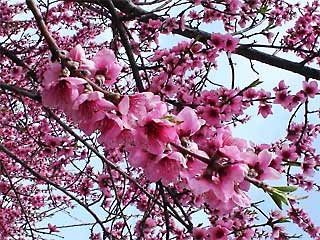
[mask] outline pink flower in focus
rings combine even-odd
[[[220,126],[221,121],[220,108],[208,105],[209,106],[199,107],[199,111],[202,112],[202,117],[206,122],[209,125],[217,127]]]
[[[49,83],[47,78],[47,85],[43,88],[41,93],[42,101],[45,106],[54,107],[61,107],[67,112],[72,112],[72,106],[75,101],[78,97],[80,92],[84,89],[83,84],[87,83],[84,79],[75,77],[63,77],[65,78],[60,78]]]
[[[155,96],[152,92],[145,92],[144,93],[140,93],[130,96],[125,95],[122,99],[118,105],[119,111],[122,115],[123,122],[127,125],[127,128],[134,127],[134,128],[144,120],[150,113],[155,118],[161,118],[167,114],[167,107],[165,103],[160,100],[159,96]]]
[[[306,82],[305,80],[303,83],[303,90],[306,96],[311,97],[309,98],[314,98],[317,93],[319,92],[318,87],[318,85],[316,81]]]
[[[265,118],[269,115],[273,114],[272,109],[271,111],[272,105],[267,103],[262,102],[264,103],[260,103],[259,106],[258,114],[260,114]]]
[[[88,70],[91,74],[95,72],[95,65],[93,61],[86,58],[85,52],[83,48],[82,48],[80,44],[78,44],[73,48],[72,48],[68,54],[68,57],[77,62],[79,62],[79,69],[83,69]]]
[[[294,145],[289,146],[288,144],[283,144],[281,150],[276,151],[277,155],[282,158],[282,160],[296,161],[297,160],[299,156],[296,152],[296,146]]]
[[[170,152],[172,153],[162,155],[161,159],[155,160],[149,160],[144,169],[145,171],[146,177],[151,181],[155,182],[160,180],[166,185],[168,184],[176,181],[182,169],[182,165],[185,165],[186,160],[182,154],[178,152]]]
[[[98,138],[98,142],[108,148],[112,148],[117,147],[121,142],[122,144],[122,139],[121,135],[123,132],[123,124],[120,118],[113,114],[106,114],[106,117],[99,121],[99,129],[101,133],[99,137]],[[124,140],[128,143],[129,139],[128,138]]]
[[[189,107],[185,107],[184,109],[180,111],[176,118],[176,122],[177,120],[178,122],[177,128],[180,136],[191,136],[198,131],[205,122],[205,121],[198,118],[194,110]]]
[[[232,0],[230,1],[229,2],[229,9],[231,13],[236,13],[236,12],[242,5],[242,3],[238,0]]]
[[[52,85],[55,86],[59,80],[59,76],[60,78],[62,67],[61,69],[61,64],[57,63],[50,63],[47,68],[43,75],[43,81],[42,81],[44,88],[48,89],[51,88]]]
[[[235,186],[237,186],[244,181],[244,178],[248,171],[248,166],[245,164],[234,164],[230,166],[221,168],[217,171],[218,175],[218,177],[215,182],[215,186],[214,186],[213,190],[219,200],[224,201],[230,199],[234,195],[235,191]]]
[[[95,75],[102,75],[106,78],[105,79],[104,85],[109,86],[117,81],[116,80],[116,79],[120,72],[122,68],[121,66],[116,60],[114,53],[109,49],[104,48],[97,53],[93,59],[93,61],[95,64],[95,68],[96,70]]]
[[[226,240],[228,239],[228,235],[230,231],[226,228],[222,226],[216,226],[212,227],[208,230],[210,238],[208,239],[213,240]]]
[[[226,199],[223,201],[220,200],[212,190],[208,190],[210,191],[206,192],[200,196],[202,201],[205,203],[207,203],[210,208],[218,215],[225,215],[229,213],[235,207],[235,203],[231,200],[233,199]]]
[[[173,18],[167,17],[163,25],[163,28],[166,33],[170,33],[175,29],[179,29],[179,23],[177,19],[175,18],[177,17],[171,17]]]
[[[129,162],[132,166],[137,167],[145,168],[150,161],[156,161],[160,160],[162,155],[159,155],[153,154],[149,152],[148,151],[138,147],[132,147],[134,148],[130,149],[128,159]]]
[[[75,120],[80,121],[89,121],[93,124],[96,119],[99,119],[100,114],[107,111],[115,110],[116,108],[112,103],[104,99],[104,95],[100,92],[94,91],[95,92],[84,93],[79,96],[74,103],[73,108],[74,111],[73,116]]]
[[[262,150],[257,156],[256,154],[252,152],[248,152],[242,153],[243,160],[244,159],[245,159],[250,168],[249,174],[251,174],[251,175],[259,180],[264,180],[268,179],[272,180],[279,179],[281,176],[279,172],[273,168],[268,166],[271,164],[272,158],[272,154],[265,149],[266,150]]]
[[[162,154],[167,144],[171,142],[178,143],[179,139],[177,134],[176,129],[169,121],[165,120],[153,119],[144,121],[143,125],[136,129],[135,135],[136,143],[140,146],[138,147],[143,147],[151,153],[156,154]]]
[[[224,41],[225,43],[224,50],[228,52],[232,52],[235,51],[236,48],[238,43],[239,43],[239,39],[234,37],[230,34],[226,34],[225,36],[224,34]]]
[[[219,33],[213,33],[211,34],[211,38],[212,39],[208,40],[208,44],[217,48],[217,49],[221,49],[225,47],[225,42],[224,35],[223,35]]]
[[[205,240],[207,235],[207,231],[203,228],[195,228],[193,229],[193,233],[192,235],[194,240]]]
[[[129,155],[128,160],[133,167],[139,167],[143,168],[146,176],[149,180],[155,182],[161,180],[164,184],[168,184],[172,182],[175,182],[181,171],[183,167],[187,163],[184,157],[181,153],[177,152],[172,152],[168,154],[153,154],[145,150],[138,147],[134,147],[129,151]]]
[[[79,44],[76,45],[76,46],[69,51],[68,56],[70,58],[76,61],[77,61],[81,62],[79,61],[86,59],[85,52],[81,45]]]

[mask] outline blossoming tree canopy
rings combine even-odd
[[[302,2],[278,0],[124,0],[12,1],[0,0],[0,62],[1,66],[0,91],[0,239],[59,239],[81,233],[81,239],[196,239],[200,240],[231,239],[274,239],[309,238],[320,239],[320,229],[304,207],[305,196],[314,195],[320,188],[317,177],[320,157],[317,147],[319,129],[319,45],[320,1],[312,0]],[[286,117],[286,126],[274,141],[256,142],[248,136],[236,137],[234,133],[238,127],[249,125],[254,118],[263,124],[277,114]],[[273,77],[267,85],[259,79],[259,64],[270,65],[273,72],[285,71],[294,75],[294,80]],[[253,200],[253,190],[261,190],[260,201]],[[246,79],[244,72],[250,72],[256,78]]]

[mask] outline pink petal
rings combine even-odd
[[[79,62],[87,57],[85,57],[85,52],[83,48],[82,48],[80,44],[78,44],[73,48],[71,49],[68,55],[68,57],[69,57],[74,60]]]

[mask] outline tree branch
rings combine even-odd
[[[87,210],[101,227],[103,232],[104,232],[104,235],[110,237],[111,235],[106,230],[103,224],[97,215],[84,203],[70,193],[65,189],[58,184],[57,184],[50,180],[45,177],[44,177],[27,165],[28,164],[17,157],[17,156],[4,146],[5,145],[0,144],[0,151],[1,151],[14,160],[18,163],[31,174],[35,177],[43,181],[49,185],[54,186],[54,187],[62,192],[76,202],[81,206]]]
[[[47,43],[52,54],[52,60],[56,60],[59,59],[60,55],[60,50],[54,39],[51,35],[43,19],[40,11],[33,0],[26,0],[26,3],[29,8],[32,12],[34,16],[39,29],[44,37]]]
[[[129,40],[127,36],[126,31],[117,13],[114,5],[112,1],[110,0],[106,0],[102,1],[104,2],[106,6],[109,10],[112,16],[112,19],[118,30],[120,35],[121,41],[124,47],[130,63],[132,71],[136,84],[137,87],[140,93],[144,91],[144,87],[139,73],[139,69],[134,58],[134,57]]]
[[[316,69],[310,67],[304,66],[301,64],[268,54],[254,49],[248,46],[241,46],[236,49],[235,54],[245,57],[251,60],[255,60],[272,66],[296,73],[306,77],[315,79],[320,80],[320,71]],[[159,19],[162,21],[166,20],[154,13],[149,12],[139,7],[134,4],[129,0],[114,0],[113,2],[116,8],[117,8],[124,13],[130,16],[140,17],[140,21],[146,22],[150,19]],[[197,39],[205,45],[212,35],[210,33],[197,29],[186,27],[184,31],[180,29],[174,29],[171,33],[177,34],[183,36],[187,38],[192,38]],[[96,4],[103,4],[106,0],[99,0]]]
[[[18,87],[14,85],[10,85],[3,83],[0,82],[0,88],[4,90],[8,90],[17,94],[21,96],[26,96],[30,98],[39,102],[41,102],[41,97],[39,93],[34,91],[33,91]]]
[[[36,73],[28,66],[18,57],[17,56],[15,52],[11,50],[9,50],[1,46],[0,47],[0,53],[7,57],[8,58],[14,63],[18,66],[22,67],[26,69],[28,69],[28,74],[32,79],[36,81]]]
[[[0,53],[6,56],[7,57],[14,63],[18,66],[22,67],[26,67],[27,69],[27,67],[23,61],[17,57],[15,53],[14,52],[7,49],[1,46],[0,47]]]

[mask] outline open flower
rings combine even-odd
[[[156,154],[162,154],[167,144],[171,142],[178,143],[179,139],[177,134],[176,129],[173,124],[166,120],[151,119],[145,121],[141,126],[136,128],[135,134],[135,138],[136,142],[140,147],[144,147],[146,149],[151,153]]]
[[[270,179],[270,180],[275,179],[279,179],[281,175],[278,171],[273,168],[269,166],[272,160],[272,154],[265,149],[266,150],[262,150],[257,156],[256,154],[252,152],[248,152],[242,153],[242,158],[245,159],[250,168],[250,173],[251,175],[259,180],[263,180]]]
[[[45,106],[54,107],[61,107],[67,112],[71,112],[72,106],[74,102],[78,97],[81,92],[82,92],[84,88],[83,86],[86,82],[84,79],[75,77],[65,77],[57,79],[51,79],[50,83],[48,78],[47,81],[47,85],[43,89],[41,94],[42,98],[42,101]]]
[[[89,121],[93,123],[92,119],[97,119],[97,115],[102,114],[100,113],[106,111],[104,112],[110,111],[116,109],[116,107],[110,102],[104,99],[104,95],[100,92],[94,91],[95,92],[84,93],[79,96],[74,103],[73,108],[74,111],[73,116],[75,120],[80,121]]]
[[[176,121],[178,121],[178,125],[177,126],[179,133],[180,136],[190,136],[197,132],[205,122],[204,120],[198,118],[194,110],[189,107],[185,107],[184,109],[180,111],[176,118]]]
[[[109,49],[104,48],[97,53],[93,59],[93,61],[95,65],[95,71],[96,69],[95,75],[101,75],[105,79],[104,83],[106,86],[110,86],[112,84],[116,82],[117,77],[119,74],[122,68],[121,66],[116,60],[114,53]]]

